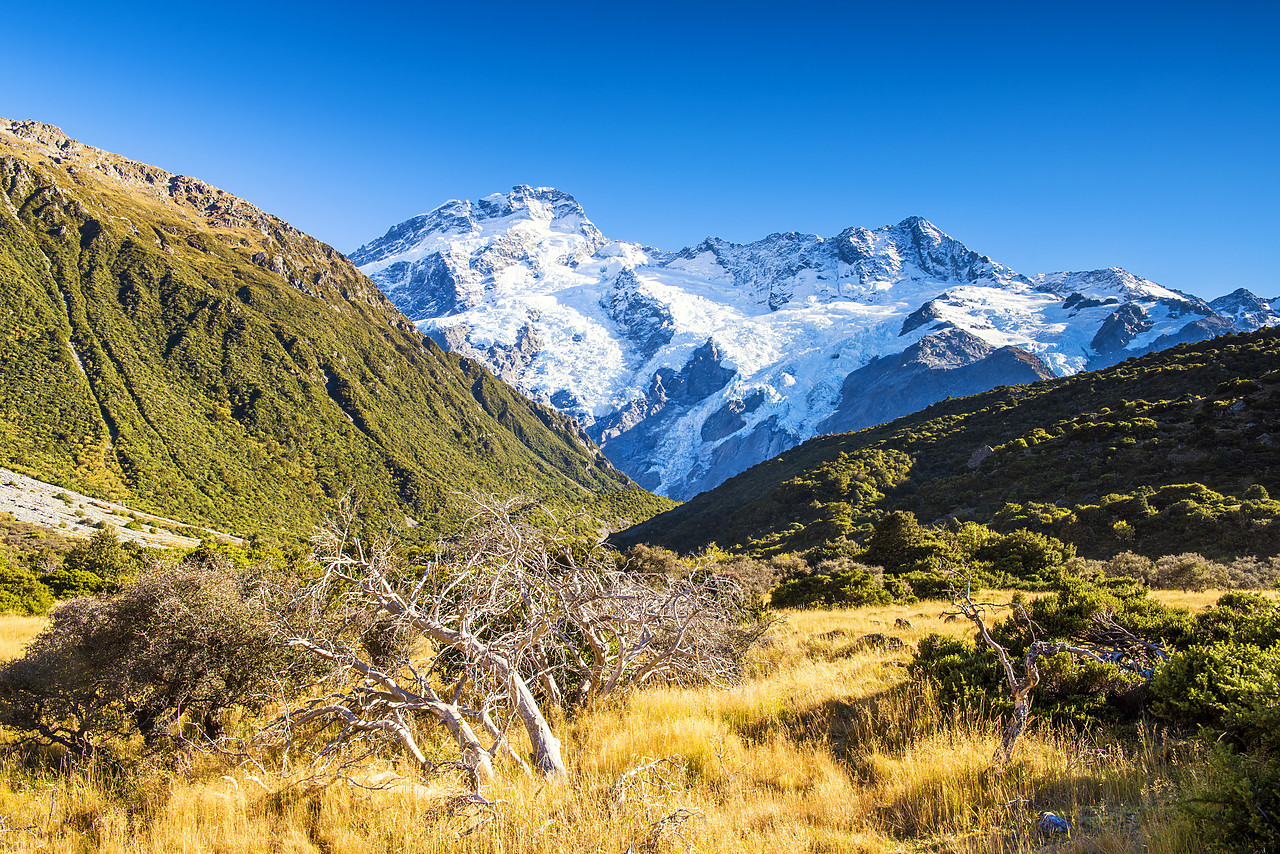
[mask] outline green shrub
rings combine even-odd
[[[784,582],[774,590],[771,604],[776,607],[809,607],[832,606],[851,607],[888,604],[893,601],[893,595],[881,585],[877,576],[882,576],[883,570],[852,562],[845,558],[821,562],[812,573]]]
[[[87,570],[68,567],[64,565],[45,574],[41,579],[44,584],[57,598],[62,599],[93,595],[108,589],[114,585],[95,573]]]
[[[1206,849],[1232,851],[1241,854],[1277,854],[1280,850],[1280,763],[1280,755],[1261,750],[1237,752],[1227,744],[1215,744],[1208,764],[1209,778],[1206,783],[1184,793],[1181,806],[1204,830],[1202,837]]]
[[[1222,583],[1226,580],[1226,574],[1222,567],[1195,553],[1164,556],[1155,561],[1152,582],[1152,586],[1163,589],[1179,589],[1185,591],[1202,591]]]
[[[996,656],[981,642],[970,639],[958,639],[931,634],[921,639],[911,666],[912,675],[927,678],[936,683],[939,702],[944,705],[960,703],[970,707],[991,708],[997,711],[1004,711],[1012,707],[1006,690],[1002,690],[1004,676]]]
[[[1259,746],[1280,753],[1280,646],[1263,649],[1248,643],[1227,642],[1192,647],[1176,654],[1158,671],[1152,685],[1152,708],[1155,713],[1176,723],[1208,729],[1239,747]]]
[[[991,573],[998,577],[1004,576],[1022,582],[1047,582],[1051,580],[1054,572],[1075,556],[1075,548],[1049,536],[1023,529],[999,536],[980,548],[974,555],[978,560],[989,563]]]
[[[1280,605],[1270,598],[1257,593],[1233,592],[1222,595],[1213,608],[1201,612],[1196,617],[1196,641],[1201,644],[1234,642],[1253,645],[1263,649],[1280,645]]]
[[[31,572],[24,568],[12,566],[4,557],[0,555],[0,613],[14,613],[32,615],[45,613],[53,603],[54,598],[49,588]]]

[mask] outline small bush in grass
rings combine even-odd
[[[894,600],[893,594],[882,585],[883,570],[846,559],[822,561],[810,574],[794,578],[778,586],[773,592],[772,603],[775,607],[817,607],[828,606],[851,607],[888,604]]]
[[[49,626],[29,645],[25,655],[0,667],[0,724],[86,757],[115,737],[140,733],[148,745],[157,746],[184,714],[210,738],[220,735],[220,713],[232,704],[252,705],[268,685],[269,668],[285,655],[272,640],[270,622],[247,604],[252,576],[221,561],[190,560],[180,565],[154,568],[113,594],[73,599],[54,610]]]

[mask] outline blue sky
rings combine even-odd
[[[790,230],[832,235],[851,225],[875,227],[919,214],[980,252],[1025,273],[1121,266],[1166,285],[1211,298],[1241,285],[1268,297],[1280,296],[1280,3],[979,3],[459,3],[446,4],[216,3],[21,4],[0,18],[0,116],[46,120],[87,143],[208,181],[244,197],[345,251],[450,198],[474,198],[524,183],[567,189],[608,236],[675,249],[712,234],[740,242]]]

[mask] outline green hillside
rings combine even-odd
[[[639,489],[611,466],[569,420],[520,396],[475,364],[445,353],[420,335],[340,253],[243,201],[205,184],[79,144],[48,125],[0,122],[0,464],[58,484],[172,517],[235,531],[305,534],[352,486],[373,517],[392,522],[411,516],[428,532],[454,524],[457,491],[531,492],[555,504],[592,504],[640,519],[671,504]]]
[[[892,423],[854,433],[818,437],[616,537],[622,546],[644,541],[688,552],[711,544],[763,554],[804,549],[843,538],[865,541],[875,523],[893,510],[911,511],[925,524],[955,518],[986,523],[1003,532],[1026,527],[1074,543],[1083,556],[1104,557],[1130,550],[1154,556],[1191,550],[1210,556],[1273,555],[1280,551],[1280,503],[1268,498],[1280,488],[1280,332],[1268,329],[1174,348],[1098,371],[944,401]]]

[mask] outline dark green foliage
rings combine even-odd
[[[220,734],[220,713],[230,705],[258,703],[281,656],[265,615],[248,607],[253,578],[219,561],[189,560],[183,564],[152,569],[111,596],[75,598],[54,610],[49,626],[31,643],[23,657],[0,666],[0,724],[86,756],[113,737],[138,732],[152,746],[171,731],[181,714],[212,738]]]
[[[1039,597],[1027,603],[1025,607],[1041,638],[1088,638],[1093,629],[1092,620],[1097,613],[1110,613],[1117,624],[1145,640],[1161,643],[1167,648],[1179,648],[1194,638],[1195,624],[1191,615],[1184,610],[1166,605],[1151,597],[1145,585],[1131,578],[1114,578],[1073,567],[1057,573],[1051,595]],[[993,636],[1017,655],[1022,655],[1033,639],[1021,621],[1007,620],[992,628]]]
[[[910,511],[922,522],[955,518],[982,521],[1004,534],[1027,529],[1071,544],[1082,556],[1104,559],[1126,550],[1153,558],[1172,553],[1196,553],[1212,559],[1280,555],[1280,503],[1269,499],[1280,477],[1280,437],[1267,432],[1280,418],[1280,332],[1268,329],[1176,347],[1095,372],[944,401],[891,423],[849,434],[818,437],[614,538],[620,544],[644,541],[693,552],[713,540],[728,548],[764,554],[817,547],[843,537],[867,542],[877,522],[896,511]]]
[[[827,606],[854,607],[866,605],[885,605],[895,600],[893,594],[883,586],[880,569],[846,560],[837,559],[820,562],[813,571],[782,583],[773,592],[771,604],[776,607],[804,607]]]
[[[931,679],[937,685],[939,702],[944,705],[963,704],[970,708],[990,708],[995,713],[1006,713],[1011,707],[1007,690],[1000,691],[1004,679],[998,659],[985,648],[979,649],[978,643],[972,639],[957,639],[931,634],[921,640],[911,666],[914,675]]]
[[[112,527],[98,530],[89,540],[78,543],[63,555],[61,566],[44,575],[42,580],[58,598],[84,596],[117,589],[120,583],[138,574],[144,567],[143,548],[133,543],[121,543]]]
[[[1280,754],[1259,749],[1243,752],[1234,751],[1227,743],[1214,744],[1209,764],[1211,776],[1208,783],[1186,793],[1181,806],[1204,830],[1203,840],[1206,850],[1223,850],[1249,854],[1278,854],[1280,848]]]
[[[861,557],[866,562],[884,567],[885,572],[895,575],[913,571],[930,570],[949,550],[939,532],[921,526],[913,514],[896,510],[889,514],[875,526],[874,530]]]
[[[947,597],[959,570],[979,587],[1047,588],[1062,568],[1073,561],[1074,549],[1049,536],[1027,531],[1002,534],[974,522],[956,523],[937,528],[921,525],[910,512],[894,511],[875,524],[864,548],[842,538],[805,551],[805,570],[793,572],[774,595],[774,604],[791,608],[818,605],[853,605]],[[875,576],[878,593],[865,588],[860,576],[822,571],[821,565],[863,565]]]
[[[1027,618],[1011,615],[988,626],[991,634],[1017,662],[1036,640],[1060,639],[1086,644],[1099,639],[1093,617],[1101,612],[1112,615],[1116,623],[1145,640],[1159,642],[1169,651],[1194,638],[1194,620],[1186,611],[1166,606],[1149,597],[1144,585],[1129,578],[1109,578],[1100,574],[1060,571],[1055,576],[1052,594],[1029,601],[1016,597],[1014,607],[1023,609]],[[1143,711],[1146,693],[1142,678],[1113,664],[1104,664],[1063,653],[1038,660],[1041,681],[1036,690],[1036,713],[1081,726],[1102,721],[1135,720]],[[918,674],[939,681],[947,701],[985,704],[1000,714],[1011,706],[997,658],[981,640],[957,641],[934,636],[921,643],[913,667]]]
[[[48,587],[27,568],[19,566],[13,566],[4,556],[0,554],[0,613],[14,613],[32,615],[45,613],[53,603],[54,597]]]
[[[1250,643],[1223,642],[1195,646],[1177,653],[1158,672],[1152,684],[1152,709],[1158,714],[1180,724],[1208,728],[1241,748],[1260,746],[1280,755],[1280,647],[1261,648]]]
[[[1006,535],[993,537],[974,551],[974,559],[987,564],[986,571],[997,578],[1004,579],[1009,578],[1034,585],[1049,582],[1056,571],[1066,564],[1074,556],[1075,548],[1043,534],[1024,530],[1015,530]]]
[[[1233,642],[1248,644],[1261,648],[1280,647],[1280,607],[1275,600],[1257,593],[1233,592],[1221,596],[1215,606],[1197,615],[1195,634],[1197,642],[1207,644]]]
[[[1199,727],[1206,737],[1216,742],[1210,764],[1212,773],[1207,782],[1186,793],[1183,804],[1190,815],[1208,828],[1215,846],[1238,852],[1280,852],[1280,749],[1280,646],[1275,639],[1275,614],[1266,615],[1256,602],[1245,605],[1238,599],[1213,611],[1227,611],[1202,620],[1207,636],[1221,635],[1231,621],[1231,613],[1239,616],[1244,636],[1269,639],[1269,646],[1231,640],[1205,643],[1177,653],[1158,673],[1152,685],[1153,711],[1183,726]]]
[[[1035,625],[1036,639],[1066,639],[1104,644],[1090,618],[1100,612],[1114,615],[1115,622],[1147,640],[1159,640],[1171,655],[1147,686],[1137,675],[1105,664],[1064,654],[1039,659],[1040,682],[1035,689],[1037,716],[1082,726],[1135,720],[1149,712],[1189,733],[1199,732],[1214,743],[1208,777],[1183,794],[1183,806],[1205,829],[1206,846],[1241,852],[1280,851],[1280,826],[1271,819],[1280,804],[1280,644],[1280,605],[1257,593],[1228,593],[1212,608],[1195,615],[1152,601],[1141,582],[1078,570],[1059,574],[1053,594],[1030,602],[1016,600],[1030,619],[1008,618],[989,627],[993,636],[1017,661],[1033,641],[1029,625]],[[935,681],[940,700],[1003,717],[1012,706],[997,658],[981,640],[943,638],[934,634],[921,640],[912,668],[915,675]]]

